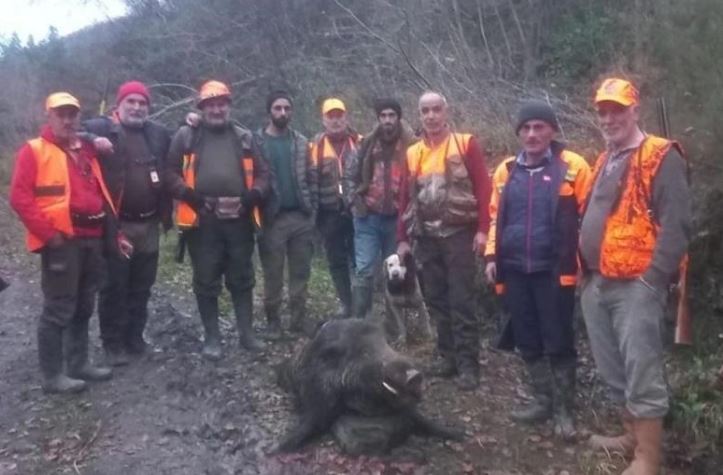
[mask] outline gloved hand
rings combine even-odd
[[[206,205],[206,201],[203,195],[202,195],[191,188],[186,188],[183,193],[181,197],[182,201],[188,204],[194,211],[199,212],[205,210]]]
[[[261,194],[259,190],[254,188],[249,189],[251,190],[244,190],[242,196],[242,204],[245,209],[250,209],[256,206],[261,204],[262,199]]]

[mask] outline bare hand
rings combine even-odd
[[[475,253],[479,252],[480,254],[483,253],[487,242],[487,235],[481,232],[477,232],[474,237],[473,244],[473,250]]]
[[[486,264],[485,272],[485,276],[489,284],[495,285],[497,276],[496,267],[496,263],[494,262],[490,262]]]
[[[93,144],[97,152],[104,155],[112,154],[114,150],[113,144],[108,138],[104,137],[97,137],[93,140]]]
[[[406,255],[411,253],[411,248],[408,242],[406,241],[402,241],[398,243],[397,252],[397,253],[400,257],[404,257]]]
[[[200,114],[193,112],[189,112],[186,116],[185,121],[187,125],[193,128],[197,128],[200,124],[201,120],[201,118]]]
[[[63,237],[62,233],[58,232],[52,236],[47,242],[46,244],[51,248],[57,248],[63,245],[65,241],[64,237]]]
[[[125,258],[130,259],[133,253],[134,249],[133,245],[127,237],[121,233],[119,233],[117,240],[118,249],[120,254]]]

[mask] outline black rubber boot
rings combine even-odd
[[[363,319],[367,317],[371,312],[373,304],[373,284],[372,280],[360,278],[354,284],[352,291],[352,313],[353,317]]]
[[[253,321],[253,304],[251,291],[249,290],[234,298],[234,309],[236,317],[238,335],[240,345],[247,350],[253,352],[262,351],[267,347],[264,343],[255,337],[252,323]]]
[[[130,362],[130,358],[124,346],[120,344],[112,343],[104,343],[105,358],[106,364],[114,367],[128,365]]]
[[[349,271],[347,268],[341,268],[330,271],[331,276],[336,292],[336,294],[341,303],[340,307],[335,316],[335,318],[347,318],[351,317],[352,311],[352,294],[351,281]]]
[[[37,334],[39,362],[43,379],[42,386],[43,391],[47,393],[76,393],[86,389],[86,383],[82,380],[70,378],[62,373],[63,363],[63,329],[59,326],[41,319],[38,325]]]
[[[566,441],[573,441],[576,435],[574,416],[574,403],[576,387],[576,366],[577,362],[575,358],[568,358],[561,360],[551,359],[551,367],[554,384],[553,416],[555,424],[554,431],[556,435]]]
[[[552,416],[552,377],[549,362],[547,358],[538,358],[526,362],[527,370],[533,398],[528,404],[512,412],[510,416],[513,421],[524,423],[533,423],[542,422],[548,419]]]
[[[88,329],[88,321],[79,322],[74,321],[65,329],[64,333],[66,349],[68,374],[70,377],[86,381],[105,381],[112,378],[112,369],[105,367],[96,367],[91,364],[88,357],[88,346],[89,342]]]
[[[222,357],[222,351],[221,340],[218,317],[218,297],[200,296],[196,296],[199,312],[204,330],[204,340],[203,344],[202,355],[206,358],[213,361],[219,361]]]

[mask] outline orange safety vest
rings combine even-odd
[[[362,136],[357,134],[348,136],[340,153],[338,154],[326,134],[322,133],[320,138],[318,135],[316,140],[310,142],[309,147],[310,154],[312,161],[319,169],[320,205],[331,205],[335,206],[338,202],[338,197],[343,194],[342,183],[343,171],[345,155],[356,150],[358,143],[362,140]],[[331,170],[332,167],[337,169],[336,180],[334,180],[334,174]]]
[[[73,236],[74,233],[70,209],[70,188],[68,172],[67,153],[55,144],[45,139],[38,137],[27,142],[31,148],[36,161],[36,175],[34,189],[35,203],[50,220],[54,228],[67,236]],[[90,162],[91,171],[99,184],[102,194],[114,214],[116,210],[106,186],[97,160],[93,158]],[[27,247],[32,253],[44,247],[45,242],[28,231],[26,238]]]
[[[176,211],[176,225],[181,229],[189,229],[198,226],[198,219],[197,214],[192,207],[183,201],[179,201]],[[182,172],[185,184],[191,188],[195,188],[196,176],[196,165],[197,155],[194,153],[188,153],[183,155],[183,163]],[[254,169],[253,158],[249,157],[241,157],[240,159],[243,172],[244,172],[244,182],[247,190],[252,189],[254,182]],[[254,223],[257,227],[261,227],[261,217],[259,207],[254,207],[252,214]]]
[[[438,231],[445,226],[458,226],[476,223],[478,219],[478,205],[471,179],[464,160],[472,135],[468,134],[450,133],[445,141],[432,148],[423,140],[409,147],[407,151],[407,163],[410,179],[410,205],[404,213],[403,218],[411,235],[415,235]]]
[[[630,156],[623,189],[616,207],[606,219],[601,246],[600,261],[600,273],[607,278],[627,279],[639,277],[647,270],[652,260],[659,226],[652,213],[651,205],[653,181],[664,157],[673,146],[685,157],[678,143],[656,136],[648,135],[640,146]],[[607,152],[602,152],[594,166],[592,183],[595,183],[600,172],[604,168],[608,158]]]

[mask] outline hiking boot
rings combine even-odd
[[[593,449],[608,452],[619,452],[625,454],[631,454],[635,448],[635,437],[633,421],[633,417],[626,408],[621,411],[621,420],[624,431],[623,434],[616,436],[608,436],[593,434],[588,441],[589,446]]]
[[[353,317],[363,319],[370,315],[373,304],[373,283],[370,279],[358,276],[352,288],[352,299],[351,312]]]
[[[84,321],[73,321],[65,331],[68,375],[72,378],[88,381],[105,381],[111,379],[112,373],[111,368],[100,367],[96,367],[91,364],[88,358],[88,346],[89,342],[88,329],[88,320]]]
[[[469,371],[464,371],[456,378],[455,383],[458,389],[462,391],[473,391],[479,387],[479,377],[477,373]]]
[[[218,297],[202,296],[197,295],[197,301],[200,315],[204,331],[204,339],[203,343],[202,356],[212,361],[219,361],[222,357],[221,339],[218,318]]]
[[[566,441],[573,441],[576,435],[574,420],[574,405],[576,378],[576,359],[572,358],[568,358],[561,361],[551,361],[551,368],[554,385],[553,386],[553,408],[554,430],[555,435]]]
[[[659,475],[660,471],[663,427],[662,418],[637,418],[633,420],[634,435],[636,442],[634,453],[634,459],[631,464],[621,475]]]
[[[104,347],[105,355],[105,360],[107,364],[113,367],[128,365],[130,362],[130,358],[125,348],[118,345],[108,345]]]
[[[444,357],[437,358],[428,368],[427,372],[432,376],[443,378],[450,378],[456,376],[458,373],[456,365],[455,359],[451,357]]]
[[[513,411],[509,416],[513,421],[528,424],[542,422],[548,419],[552,416],[552,377],[548,360],[545,358],[539,358],[531,361],[526,361],[527,370],[530,384],[532,389],[532,400],[525,405]]]
[[[126,350],[128,354],[133,355],[139,356],[145,354],[148,348],[148,344],[142,336],[134,336],[129,339],[126,343]]]
[[[47,393],[76,393],[82,391],[86,388],[86,383],[81,380],[70,378],[62,373],[63,361],[63,328],[51,322],[47,322],[41,317],[37,330],[38,351],[39,363],[43,379],[42,384],[43,391]]]

